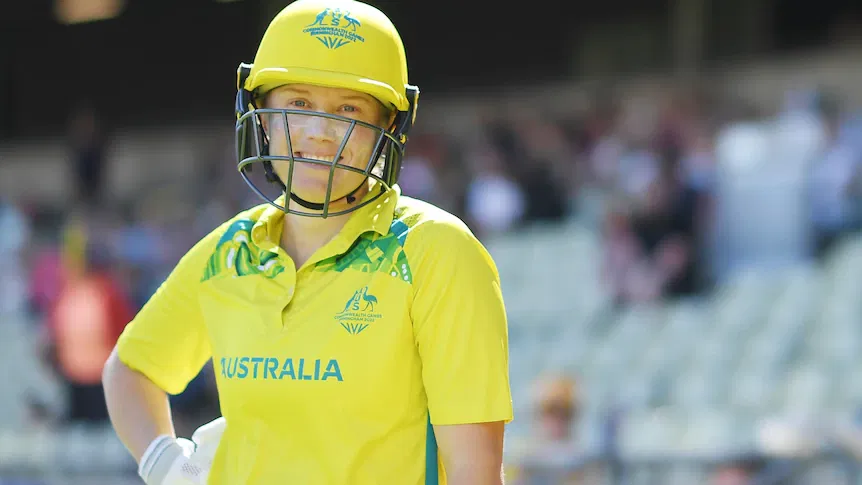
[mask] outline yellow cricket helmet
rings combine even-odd
[[[269,155],[267,139],[260,122],[260,114],[274,112],[288,114],[293,110],[261,109],[255,101],[271,89],[288,84],[305,84],[348,89],[368,94],[396,113],[393,127],[382,128],[330,114],[322,113],[315,114],[376,130],[379,134],[377,146],[364,174],[380,181],[382,190],[397,183],[408,132],[415,119],[419,92],[418,88],[409,84],[405,50],[399,34],[389,18],[375,7],[353,0],[297,0],[278,13],[264,33],[253,64],[240,64],[237,75],[236,117],[238,169],[251,188],[270,203],[288,212],[306,215],[326,217],[354,210],[364,204],[336,213],[329,213],[330,190],[322,204],[304,201],[290,191],[290,183],[279,179],[272,169],[272,160],[288,160],[293,164],[297,162],[321,163],[292,156],[278,157]],[[256,187],[246,173],[255,162],[262,162],[268,181],[277,184],[297,203],[311,212],[282,207]],[[371,172],[382,155],[384,161],[382,173]],[[358,171],[332,163],[331,172],[336,168]],[[351,132],[347,133],[342,143],[343,147]]]

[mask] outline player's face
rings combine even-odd
[[[318,160],[326,164],[295,163],[291,183],[291,191],[302,199],[315,203],[324,203],[332,164],[366,170],[381,133],[377,130],[357,125],[353,129],[338,160],[333,160],[349,130],[350,122],[315,116],[314,113],[328,113],[386,128],[390,126],[392,117],[382,104],[371,96],[351,90],[310,85],[293,84],[277,88],[268,94],[264,108],[287,109],[310,113],[286,115],[287,129],[282,114],[268,114],[263,116],[264,129],[269,137],[270,155],[290,156],[287,140],[288,130],[290,138],[290,148],[294,157]],[[330,200],[335,201],[348,195],[360,186],[366,178],[364,174],[336,168],[334,172]],[[273,161],[273,168],[282,181],[287,182],[291,163],[286,161]]]

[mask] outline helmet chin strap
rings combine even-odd
[[[295,193],[291,192],[290,195],[290,199],[306,209],[321,211],[324,209],[324,204],[310,202],[299,197]],[[355,194],[362,188],[365,183],[365,181],[347,195],[341,198],[330,201],[330,205],[334,202],[344,199],[349,204],[353,204],[356,200]],[[287,192],[286,188],[283,183],[281,184],[283,192]]]

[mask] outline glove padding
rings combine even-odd
[[[176,439],[168,435],[159,436],[150,445],[141,460],[138,470],[139,475],[147,485],[205,485],[222,435],[226,426],[225,418],[221,417],[200,427],[193,433],[191,441],[180,437]]]

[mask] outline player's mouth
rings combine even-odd
[[[303,158],[330,163],[331,163],[335,160],[335,156],[326,155],[322,155],[310,153],[302,152],[294,152],[294,158]],[[340,156],[337,161],[340,162],[344,160],[344,156]],[[321,167],[323,165],[316,164],[312,164],[316,166]]]

